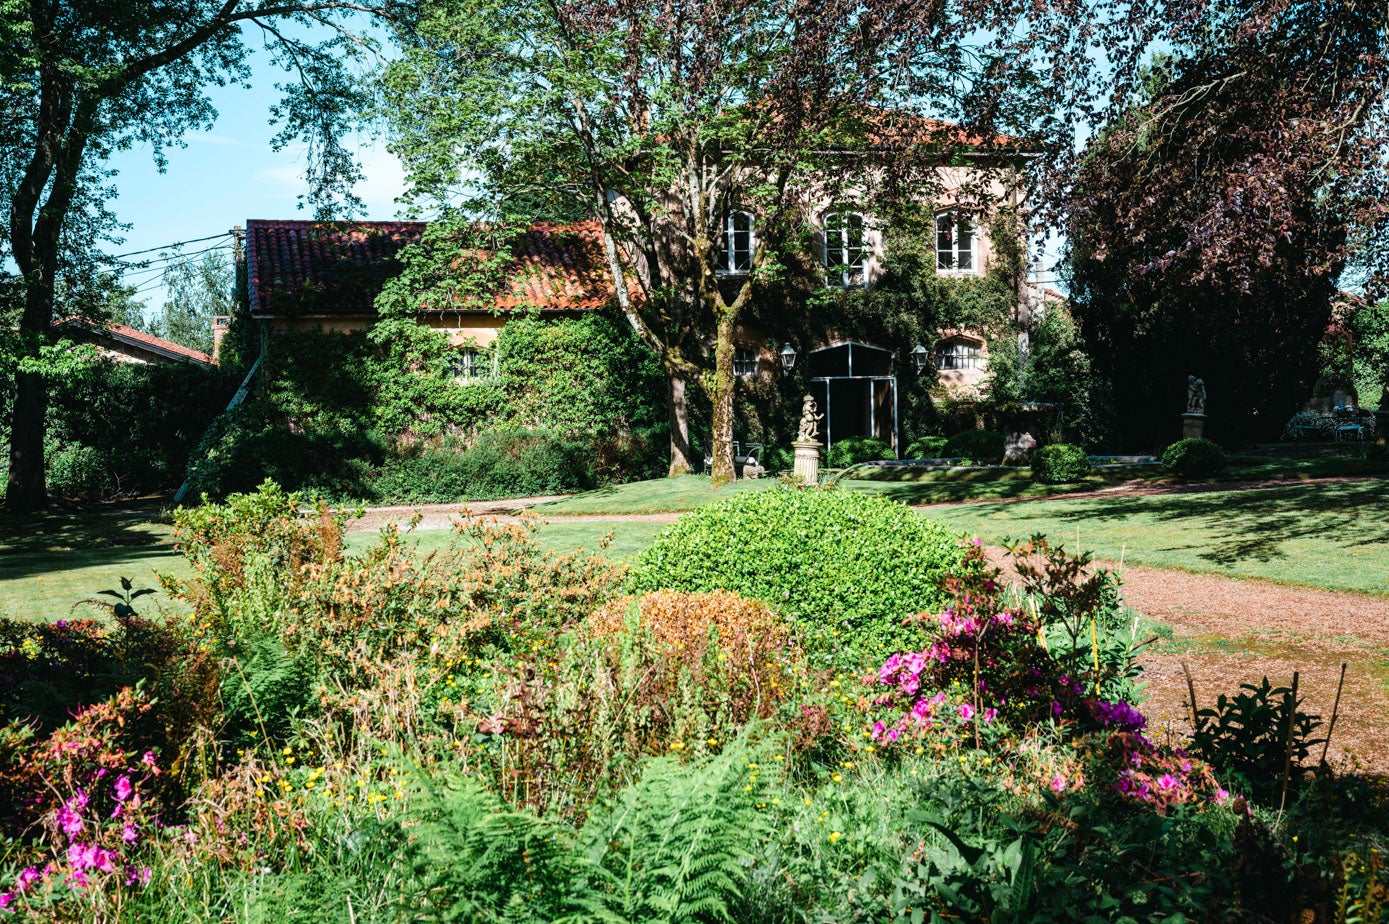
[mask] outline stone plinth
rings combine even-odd
[[[794,475],[803,485],[816,485],[818,481],[820,451],[821,447],[819,441],[796,441],[792,443],[794,450]]]
[[[1182,413],[1183,423],[1183,439],[1198,439],[1203,438],[1204,425],[1206,417],[1205,413]]]

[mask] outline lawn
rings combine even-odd
[[[172,527],[154,511],[140,510],[125,514],[56,514],[22,520],[0,519],[0,615],[28,619],[50,620],[101,615],[100,609],[74,606],[106,589],[118,587],[120,577],[129,577],[137,587],[159,587],[158,574],[187,578],[191,570],[173,547]],[[597,550],[606,534],[615,534],[604,554],[623,563],[633,560],[665,526],[647,522],[625,523],[562,522],[540,526],[539,537],[543,548],[556,551]],[[453,529],[414,532],[410,539],[422,553],[445,546],[453,536]],[[347,544],[349,550],[360,550],[374,542],[375,533],[350,533]],[[151,598],[157,608],[164,594]]]
[[[578,494],[563,500],[541,504],[531,509],[543,515],[594,515],[679,513],[743,492],[767,490],[778,485],[776,477],[738,481],[719,489],[712,488],[707,475],[686,475],[610,486]]]
[[[1312,586],[1389,595],[1389,505],[1383,480],[1338,484],[1325,484],[1200,493],[1044,500],[934,508],[926,514],[992,542],[1043,532],[1072,546],[1078,544],[1104,558]],[[70,618],[75,604],[129,576],[137,586],[158,586],[156,573],[185,576],[187,567],[172,547],[171,529],[154,510],[137,510],[124,514],[58,514],[22,521],[0,519],[0,613],[31,619]],[[701,475],[614,487],[536,508],[555,520],[540,527],[541,545],[552,550],[596,550],[605,534],[614,536],[606,555],[630,562],[665,528],[660,522],[566,521],[562,514],[658,513],[685,510],[740,491],[766,490],[777,483],[772,479],[742,482],[716,493]],[[448,543],[452,530],[432,530],[415,533],[412,539],[423,553]],[[844,487],[892,494],[898,483],[852,481]],[[361,548],[373,541],[373,533],[353,533],[348,548]],[[1027,483],[1004,481],[1021,490]]]
[[[1198,493],[1035,501],[1010,504],[979,504],[931,509],[928,513],[960,530],[992,542],[1044,533],[1071,546],[1077,544],[1104,558],[1332,589],[1389,595],[1389,504],[1383,480]]]

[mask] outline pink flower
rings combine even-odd
[[[1228,801],[1230,796],[1229,792],[1223,788],[1217,788],[1213,798],[1216,803],[1222,805]]]
[[[42,878],[42,874],[34,867],[27,867],[22,870],[17,879],[16,887],[16,891],[21,891],[29,887]]]
[[[1052,791],[1059,794],[1065,791],[1066,787],[1066,780],[1058,771],[1054,776],[1050,784]]]
[[[131,782],[127,775],[122,775],[117,780],[113,788],[115,797],[117,801],[122,803],[129,799],[133,789]]]
[[[989,707],[984,711],[984,715],[983,717],[986,724],[991,723],[997,716],[998,710],[993,707]]]
[[[872,727],[872,738],[876,740],[884,735],[885,729],[884,723],[877,721]]]
[[[0,910],[7,910],[14,900],[14,894],[10,892],[0,893]]]
[[[67,803],[56,812],[55,819],[62,831],[69,837],[73,837],[80,833],[83,827],[83,822],[81,816],[70,808]]]
[[[913,695],[920,689],[920,680],[918,674],[907,674],[900,680],[900,687],[903,693],[909,696]]]
[[[891,743],[895,743],[900,735],[898,728],[892,728],[887,731],[886,736],[887,740]]]
[[[138,834],[132,824],[126,823],[123,828],[121,837],[124,842],[128,844],[134,844],[138,839]]]
[[[1171,790],[1177,788],[1180,784],[1178,779],[1169,773],[1165,773],[1157,780],[1158,786],[1164,790]]]
[[[974,707],[966,702],[958,707],[958,712],[959,716],[962,721],[968,721],[974,716]]]

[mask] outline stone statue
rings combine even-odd
[[[1193,375],[1188,375],[1188,392],[1187,413],[1205,414],[1206,390],[1203,380]]]
[[[815,401],[811,395],[805,395],[803,403],[803,407],[797,440],[799,442],[810,442],[818,440],[818,423],[823,419],[823,415],[817,414]]]

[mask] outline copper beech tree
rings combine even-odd
[[[95,250],[118,230],[104,202],[115,195],[105,165],[112,151],[148,144],[161,167],[165,151],[190,131],[209,126],[217,115],[203,89],[249,79],[247,33],[264,41],[274,59],[291,73],[284,100],[272,110],[281,125],[278,146],[298,141],[308,144],[311,194],[321,207],[349,196],[356,165],[339,140],[361,90],[346,63],[371,45],[347,26],[404,15],[386,0],[16,0],[0,4],[0,267],[10,260],[17,271],[4,287],[20,303],[18,329],[4,332],[13,380],[6,507],[19,512],[46,504],[44,442],[49,367],[43,361],[58,297],[81,283],[79,276],[101,266]]]
[[[419,208],[487,220],[526,221],[560,216],[596,219],[602,223],[608,268],[621,310],[661,362],[669,384],[672,474],[689,471],[692,452],[686,406],[693,386],[711,398],[713,477],[717,483],[733,478],[733,337],[758,282],[776,281],[792,248],[815,248],[810,203],[848,203],[880,215],[894,202],[932,203],[939,191],[941,165],[985,163],[1021,138],[1040,159],[1000,158],[1016,190],[1026,183],[1015,171],[1028,169],[1035,189],[1049,186],[1039,174],[1062,175],[1072,154],[1075,120],[1097,120],[1107,87],[1090,49],[1104,47],[1112,74],[1131,74],[1149,35],[1142,4],[1113,0],[1040,4],[995,0],[917,3],[912,0],[560,0],[423,0],[416,29],[400,32],[403,54],[385,74],[385,110]],[[729,268],[723,239],[731,213],[751,215],[753,233],[743,266]],[[998,187],[982,180],[970,196]]]
[[[1317,375],[1316,348],[1328,324],[1338,288],[1364,286],[1373,296],[1389,283],[1389,107],[1389,8],[1381,3],[1248,0],[1209,10],[1195,3],[1178,4],[1170,32],[1170,54],[1155,63],[1085,153],[1069,205],[1073,305],[1094,360],[1113,390],[1120,439],[1135,447],[1173,440],[1188,373],[1203,376],[1210,390],[1211,436],[1225,442],[1274,438],[1308,395]]]

